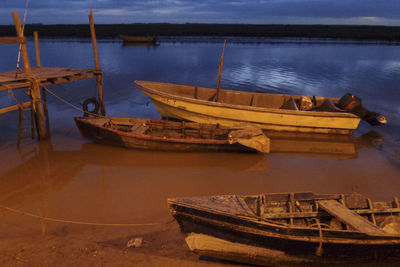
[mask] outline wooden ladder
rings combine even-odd
[[[22,140],[30,138],[33,139],[35,138],[35,133],[34,116],[34,112],[32,108],[32,103],[29,107],[24,106],[22,102],[20,102],[19,107],[19,113],[18,134],[18,138],[17,143],[18,147],[20,145]],[[30,130],[30,134],[25,136],[22,135],[23,132],[29,130]],[[27,111],[31,112],[29,117],[28,117],[23,113]],[[30,121],[30,125],[25,125],[28,123],[23,123],[27,121]]]

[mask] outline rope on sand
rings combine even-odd
[[[55,222],[74,224],[82,225],[101,226],[105,226],[124,227],[128,227],[149,226],[156,226],[168,224],[173,222],[175,220],[173,219],[171,220],[166,222],[146,223],[133,223],[129,224],[117,223],[106,223],[86,222],[69,220],[59,219],[49,217],[45,217],[31,213],[11,208],[6,206],[0,205],[0,208],[22,215],[38,219]]]

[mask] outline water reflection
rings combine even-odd
[[[68,183],[86,166],[96,165],[102,167],[103,176],[107,176],[105,168],[116,168],[143,169],[154,168],[168,170],[168,169],[191,170],[202,169],[213,170],[224,169],[236,172],[261,171],[268,169],[268,162],[264,155],[259,154],[217,153],[190,153],[156,152],[135,150],[121,149],[89,143],[84,143],[79,151],[60,151],[54,149],[51,141],[44,141],[27,151],[19,150],[20,164],[4,173],[0,177],[0,203],[7,204],[7,203],[18,206],[24,202],[31,202],[50,193],[55,193]]]
[[[266,172],[269,167],[269,159],[274,155],[321,157],[344,159],[357,158],[357,150],[361,148],[370,147],[382,142],[380,135],[375,132],[370,132],[358,138],[354,138],[350,136],[283,133],[270,132],[266,134],[271,137],[271,155],[257,154],[225,153],[182,153],[147,151],[123,149],[89,143],[84,143],[79,150],[61,151],[55,149],[50,141],[41,142],[28,150],[22,149],[18,150],[21,163],[0,175],[0,203],[19,206],[26,202],[32,202],[38,199],[42,199],[60,190],[82,171],[87,166],[100,166],[103,178],[108,176],[107,168],[122,169],[158,169],[166,171],[171,170],[203,170],[212,171],[225,170],[243,174],[247,172]]]
[[[333,135],[325,134],[291,133],[277,132],[267,131],[266,133],[271,140],[271,155],[283,155],[292,156],[296,155],[300,156],[323,157],[328,157],[340,159],[349,159],[358,157],[358,149],[371,147],[373,146],[377,146],[383,142],[382,136],[377,132],[371,131],[358,137],[355,137],[351,135]]]

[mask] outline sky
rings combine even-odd
[[[88,24],[88,14],[91,7],[93,9],[94,19],[96,24],[131,23],[228,23],[251,24],[336,24],[359,25],[377,25],[400,26],[400,0],[235,0],[231,1],[227,0],[0,0],[0,25],[13,24],[12,11],[18,11],[22,22],[27,2],[28,4],[26,23],[59,24]]]

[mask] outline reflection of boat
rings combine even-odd
[[[372,202],[370,199],[356,193],[348,195],[330,194],[314,194],[310,192],[303,193],[286,193],[266,194],[242,196],[232,195],[205,197],[193,197],[168,199],[168,205],[174,217],[178,222],[190,249],[199,255],[246,263],[268,265],[302,263],[335,263],[356,261],[389,259],[393,257],[399,257],[400,247],[400,208],[398,199],[394,198],[393,202]]]
[[[183,151],[225,151],[254,152],[258,151],[265,152],[269,152],[269,140],[260,129],[252,126],[247,126],[236,128],[228,128],[217,125],[193,123],[194,122],[181,122],[162,120],[131,118],[103,118],[81,117],[75,117],[75,121],[83,136],[96,142],[101,144],[114,145],[129,148],[156,150]]]
[[[236,172],[249,171],[264,171],[268,169],[268,159],[264,154],[258,153],[185,153],[165,151],[134,150],[122,149],[112,146],[102,146],[92,143],[84,143],[80,151],[75,151],[74,159],[81,162],[84,165],[94,165],[106,167],[121,168],[143,169],[147,168],[152,169],[156,168],[160,169],[169,170],[177,169],[182,170],[228,170]],[[109,155],[106,157],[102,156],[105,154]]]
[[[361,118],[349,112],[344,112],[336,107],[334,103],[340,100],[336,98],[291,96],[292,95],[257,93],[227,90],[219,90],[186,85],[181,85],[144,81],[135,81],[142,91],[151,98],[157,109],[163,117],[169,117],[204,123],[219,123],[230,127],[241,122],[250,122],[265,130],[276,130],[281,131],[347,134],[358,127]],[[307,111],[305,107],[307,103],[312,104],[314,109]]]
[[[355,138],[351,135],[343,135],[304,133],[281,132],[271,131],[266,131],[265,133],[270,139],[270,153],[273,155],[297,155],[319,157],[331,157],[343,159],[348,158],[357,158],[357,143],[365,138]]]
[[[129,43],[134,44],[132,43],[143,44],[154,44],[158,41],[157,40],[155,37],[141,36],[134,36],[120,35],[124,43]]]

